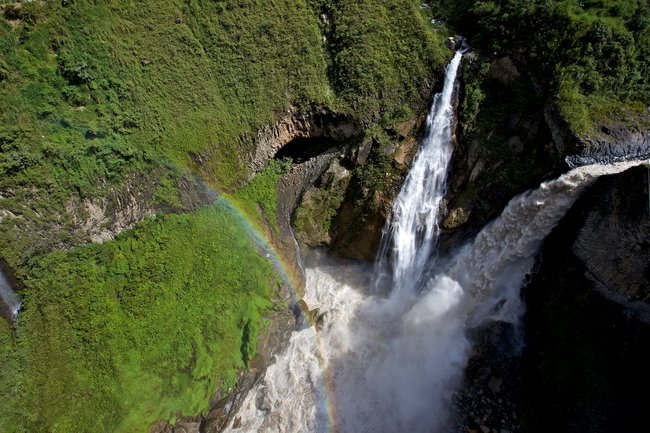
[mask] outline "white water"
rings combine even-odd
[[[245,399],[227,432],[250,432],[427,433],[444,431],[452,423],[451,397],[460,384],[471,346],[466,336],[467,330],[495,319],[517,324],[523,310],[518,291],[532,266],[540,244],[585,188],[601,175],[620,172],[638,163],[581,167],[511,200],[501,215],[478,234],[474,241],[459,250],[440,265],[435,276],[427,267],[435,247],[438,228],[438,211],[444,190],[444,174],[431,171],[434,163],[445,168],[451,151],[448,147],[449,132],[434,134],[448,141],[436,144],[434,154],[423,168],[418,168],[419,161],[437,139],[425,144],[413,168],[426,173],[409,176],[394,212],[384,245],[391,245],[393,263],[390,277],[394,288],[386,298],[368,292],[377,276],[358,265],[321,265],[308,267],[305,300],[310,309],[317,309],[322,316],[320,329],[308,328],[293,333],[287,351],[279,357]],[[418,185],[414,179],[426,180],[429,186]],[[419,203],[425,209],[419,213],[412,203]],[[437,123],[432,123],[448,129],[449,121]],[[451,118],[452,112],[443,110],[444,116]],[[442,97],[436,97],[435,107],[439,106]],[[448,68],[448,77],[457,64]]]
[[[394,291],[411,291],[416,289],[430,260],[431,254],[435,249],[439,232],[439,211],[445,194],[447,171],[453,150],[451,143],[453,113],[452,100],[457,72],[463,52],[456,52],[452,60],[448,65],[442,92],[436,95],[426,122],[426,133],[420,152],[416,158],[401,190],[392,207],[392,213],[385,227],[377,262],[375,287],[382,288],[390,279],[390,289]]]
[[[0,270],[0,296],[9,309],[11,313],[11,318],[14,319],[16,318],[21,306],[21,302],[16,294],[12,289],[7,279],[4,274]]]

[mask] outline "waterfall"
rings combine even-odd
[[[451,114],[448,105],[460,56],[458,52],[448,67],[444,91],[436,96],[426,139],[393,209],[393,215],[385,230],[385,237],[375,273],[359,264],[307,263],[305,301],[311,310],[318,310],[320,326],[305,328],[293,333],[287,350],[278,357],[244,399],[226,432],[246,432],[427,433],[445,431],[453,424],[452,397],[460,385],[471,348],[467,330],[497,320],[517,324],[524,309],[518,292],[531,268],[541,243],[583,191],[599,176],[620,172],[640,163],[628,162],[604,166],[596,165],[577,168],[511,200],[500,216],[481,230],[475,239],[429,269],[438,234],[438,213],[445,187],[445,172],[451,153],[449,146]],[[393,288],[387,296],[368,289],[380,279],[387,280],[388,255],[392,261],[389,275]]]
[[[516,323],[523,310],[519,296],[519,290],[533,265],[534,260],[543,240],[558,223],[582,192],[600,176],[619,173],[642,163],[638,161],[628,161],[609,165],[600,165],[596,164],[573,169],[554,180],[542,183],[539,188],[520,195],[511,200],[498,218],[483,228],[473,241],[455,254],[446,273],[460,283],[468,293],[470,300],[468,308],[468,325],[474,326],[491,319],[501,320]]]
[[[16,293],[12,289],[10,284],[6,277],[2,271],[0,271],[0,296],[9,309],[11,314],[11,319],[13,320],[16,318],[21,306],[21,303]]]
[[[427,117],[425,135],[420,152],[417,156],[401,190],[392,207],[391,214],[384,229],[377,261],[375,286],[380,289],[386,285],[386,280],[390,279],[389,289],[400,291],[411,291],[417,288],[430,261],[431,254],[435,249],[439,232],[439,211],[445,194],[447,172],[453,149],[451,144],[453,112],[452,101],[457,72],[463,51],[457,51],[447,68],[442,92],[435,95],[431,109]]]

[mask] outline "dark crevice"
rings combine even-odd
[[[273,159],[291,159],[293,163],[298,164],[302,163],[317,156],[337,150],[342,147],[342,143],[329,137],[320,136],[316,137],[303,137],[294,139],[278,150]]]

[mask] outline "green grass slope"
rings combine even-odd
[[[197,414],[206,409],[210,396],[218,389],[225,389],[235,383],[237,370],[252,356],[264,309],[269,308],[276,281],[271,264],[258,254],[238,220],[226,209],[217,205],[189,215],[171,215],[148,222],[114,241],[50,254],[40,260],[23,283],[24,305],[14,333],[3,323],[1,331],[0,357],[3,361],[0,378],[3,400],[0,406],[0,428],[3,432],[36,431],[78,432],[126,432],[145,431],[157,419]]]
[[[286,167],[276,162],[245,185],[249,170],[241,164],[239,156],[251,150],[240,138],[251,134],[290,107],[327,107],[369,124],[387,125],[426,106],[433,76],[450,54],[442,46],[446,30],[433,28],[417,2],[404,0],[249,0],[227,1],[186,0],[100,1],[68,0],[20,3],[0,2],[0,256],[16,275],[25,304],[18,320],[12,327],[0,319],[0,432],[146,432],[155,421],[202,413],[215,391],[227,389],[254,353],[257,335],[264,324],[263,313],[272,306],[277,281],[270,264],[259,256],[240,221],[229,210],[218,205],[187,214],[157,216],[99,246],[75,232],[75,221],[88,216],[70,211],[70,203],[101,198],[126,185],[137,174],[154,190],[158,208],[180,211],[178,179],[184,172],[197,175],[214,189],[228,192],[260,230],[274,231],[275,183]]]

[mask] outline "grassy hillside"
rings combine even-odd
[[[650,98],[650,8],[646,0],[565,0],[559,1],[535,0],[443,1],[437,3],[437,13],[446,17],[469,37],[473,45],[489,56],[507,55],[526,64],[526,70],[531,76],[555,102],[574,133],[579,136],[596,132],[600,125],[614,121],[635,124],[643,121]]]
[[[237,372],[253,354],[263,312],[275,288],[275,277],[270,263],[256,252],[242,227],[226,209],[217,206],[189,215],[175,215],[158,218],[111,242],[49,254],[40,260],[23,282],[24,304],[14,335],[4,323],[0,332],[1,388],[0,423],[1,431],[122,432],[145,431],[158,419],[199,413],[207,408],[208,400],[218,387],[224,389],[235,384]]]
[[[264,311],[271,307],[277,281],[269,264],[258,255],[237,218],[218,205],[187,214],[165,215],[163,211],[186,212],[180,200],[180,176],[190,172],[214,189],[227,192],[252,219],[274,231],[275,183],[285,167],[275,163],[247,184],[248,171],[239,158],[250,150],[242,136],[249,136],[290,107],[327,107],[367,124],[388,125],[426,106],[434,72],[441,68],[449,54],[443,47],[445,28],[434,29],[413,0],[254,0],[220,1],[190,0],[96,1],[68,0],[19,3],[0,1],[0,259],[7,263],[17,278],[25,305],[13,328],[0,319],[0,431],[9,432],[145,432],[155,420],[201,413],[216,389],[226,389],[253,354]],[[118,189],[149,189],[157,216],[101,245],[92,244],[77,228],[90,218],[89,211],[72,206],[90,200],[101,200]]]

